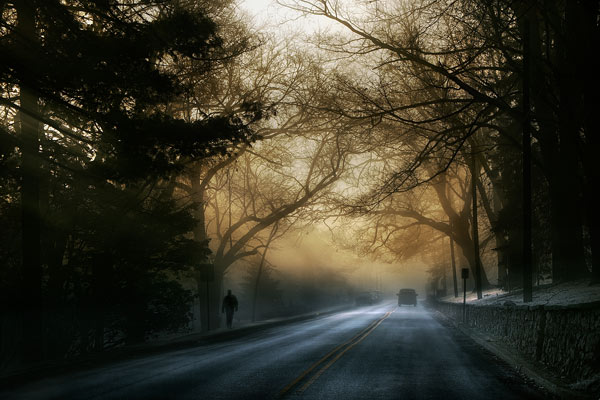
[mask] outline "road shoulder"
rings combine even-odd
[[[534,362],[524,357],[517,352],[502,343],[496,338],[471,328],[466,325],[457,322],[438,311],[430,307],[429,310],[435,318],[454,327],[463,334],[469,337],[476,343],[506,363],[517,371],[523,377],[535,383],[538,387],[559,399],[579,399],[584,400],[598,398],[591,394],[579,392],[571,389],[557,377],[550,373],[542,364]]]
[[[100,353],[87,354],[76,358],[63,360],[55,360],[0,374],[0,388],[7,388],[24,384],[37,379],[61,375],[69,372],[91,369],[124,360],[147,356],[160,353],[199,346],[204,344],[231,340],[274,327],[302,321],[325,317],[332,314],[352,309],[354,305],[343,305],[289,317],[272,319],[245,324],[232,329],[222,328],[215,331],[191,333],[173,337],[163,340],[148,341],[140,344],[120,347]]]

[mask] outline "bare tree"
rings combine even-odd
[[[535,73],[531,78],[532,135],[538,141],[533,154],[547,178],[551,209],[553,273],[555,279],[570,279],[587,275],[583,254],[583,231],[580,198],[589,199],[587,185],[594,180],[597,168],[590,169],[589,150],[597,145],[593,138],[589,115],[576,110],[588,110],[595,102],[585,90],[598,83],[599,79],[582,56],[590,46],[598,40],[597,18],[599,11],[596,3],[553,1],[542,6],[538,3],[457,1],[377,2],[366,1],[344,2],[325,0],[288,0],[281,3],[302,13],[321,16],[337,23],[349,33],[348,38],[336,33],[336,40],[321,40],[319,46],[333,54],[362,60],[377,71],[392,70],[403,71],[416,85],[415,91],[425,88],[450,91],[451,98],[432,96],[429,89],[427,101],[403,103],[390,96],[398,85],[390,80],[383,81],[379,96],[365,96],[359,84],[352,90],[366,100],[345,114],[357,118],[378,116],[411,125],[421,122],[405,111],[437,104],[455,104],[449,110],[468,110],[479,118],[471,120],[475,129],[485,127],[514,140],[506,128],[514,123],[528,127],[526,116],[530,110],[522,108],[523,56],[525,43],[531,49],[527,56]],[[597,241],[595,233],[596,209],[586,202],[591,248]],[[392,188],[411,186],[411,179],[397,179]],[[439,135],[432,144],[447,142],[448,136]],[[577,181],[566,177],[574,173],[582,178]],[[451,114],[437,112],[436,117],[445,118]],[[526,176],[528,165],[523,165]],[[516,146],[521,144],[517,137]]]
[[[209,97],[190,98],[188,115],[201,112],[211,115],[237,110],[242,113],[246,110],[253,111],[252,104],[259,104],[266,114],[249,122],[258,140],[253,146],[246,142],[231,150],[233,156],[218,158],[199,164],[192,163],[178,181],[178,186],[187,199],[195,204],[198,225],[194,233],[197,242],[209,241],[214,254],[209,258],[215,269],[215,282],[209,286],[210,293],[206,295],[206,285],[199,283],[200,299],[208,299],[215,308],[221,295],[221,281],[230,266],[243,258],[265,252],[269,241],[262,235],[275,225],[284,229],[308,207],[315,207],[322,202],[324,194],[340,177],[346,165],[346,158],[351,149],[338,117],[321,112],[314,105],[324,101],[320,93],[329,82],[315,60],[284,42],[270,41],[225,65],[217,79],[207,82],[213,89]],[[212,312],[210,327],[218,326],[217,314]],[[203,326],[208,326],[207,316],[203,314]]]

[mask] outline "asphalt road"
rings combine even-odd
[[[281,398],[332,399],[542,399],[542,395],[519,377],[516,373],[452,327],[444,326],[423,307],[397,306],[393,303],[385,303],[276,327],[216,343],[207,343],[191,348],[144,356],[85,370],[42,379],[0,392],[0,398],[15,399],[257,399]]]

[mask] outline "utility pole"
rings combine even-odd
[[[42,287],[43,273],[41,261],[41,244],[42,226],[40,206],[40,179],[42,168],[40,150],[40,125],[37,115],[39,111],[39,97],[35,90],[36,84],[32,68],[24,64],[19,73],[19,99],[21,110],[19,111],[20,125],[19,138],[21,157],[20,171],[21,175],[21,218],[22,252],[20,304],[21,310],[21,320],[23,332],[22,353],[27,362],[37,362],[43,358],[43,304]],[[29,2],[21,1],[15,3],[17,14],[17,47],[21,52],[35,54],[38,37],[36,25],[36,6]]]
[[[478,299],[482,299],[482,291],[481,268],[478,232],[478,220],[477,197],[476,179],[477,179],[477,166],[474,148],[471,149],[472,155],[472,183],[472,212],[473,216],[472,221],[472,233],[474,249],[475,271],[475,282]]]
[[[206,331],[210,331],[210,283],[214,281],[215,277],[214,266],[213,264],[199,264],[200,276],[200,280],[205,282],[206,290]]]

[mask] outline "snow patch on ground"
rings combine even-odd
[[[600,301],[600,285],[589,285],[589,280],[580,280],[580,281],[534,286],[533,297],[533,301],[529,303],[523,303],[523,295],[521,290],[517,290],[509,292],[496,288],[488,290],[483,292],[483,299],[477,300],[477,294],[472,292],[467,292],[466,299],[467,303],[471,304],[490,305],[501,305],[508,301],[514,302],[517,305],[525,304],[529,306],[543,305],[547,306],[552,305],[563,306],[582,304]],[[461,292],[456,298],[452,295],[441,298],[440,301],[459,303],[463,303],[463,296]]]

